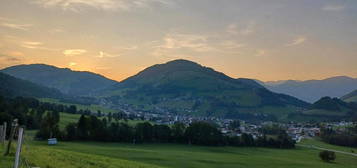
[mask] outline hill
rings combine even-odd
[[[305,119],[322,120],[331,120],[348,119],[352,119],[357,118],[357,103],[349,103],[345,102],[337,98],[323,97],[317,101],[311,105],[311,106],[308,110],[301,112],[303,113],[297,114],[301,117]],[[296,115],[295,118],[299,118]]]
[[[311,80],[303,81],[289,80],[285,81],[267,82],[261,82],[265,87],[274,92],[280,93],[287,94],[308,102],[315,102],[320,98],[325,96],[334,97],[340,97],[356,89],[357,89],[357,78],[353,78],[344,76],[336,76],[338,77],[333,77],[321,80]]]
[[[357,102],[357,90],[354,90],[354,91],[348,94],[341,97],[341,99],[347,102]]]
[[[78,96],[88,96],[93,92],[112,85],[117,82],[104,77],[104,76],[90,72],[78,71],[73,71],[67,68],[60,68],[53,66],[42,64],[31,64],[29,65],[19,65],[6,68],[0,71],[2,72],[21,79],[30,81],[37,84],[52,88],[55,88],[66,94]]]
[[[253,80],[247,79],[234,79],[212,69],[187,60],[175,60],[164,64],[160,64],[149,67],[135,75],[101,92],[100,95],[113,104],[119,107],[129,107],[138,110],[152,112],[178,114],[184,114],[204,116],[214,116],[245,119],[250,118],[265,118],[284,117],[286,114],[308,106],[309,104],[293,97],[282,94],[277,94],[268,90]]]
[[[5,74],[0,72],[0,96],[11,97],[21,96],[26,97],[41,97],[54,98],[58,98],[62,96],[61,92],[55,89],[49,88],[39,85],[33,83],[25,80],[15,78],[15,77]]]

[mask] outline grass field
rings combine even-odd
[[[59,126],[61,130],[62,128],[62,130],[70,123],[77,123],[81,115],[79,114],[75,114],[65,113],[61,112],[60,115],[60,119]],[[125,122],[130,125],[133,126],[134,126],[138,123],[146,122],[147,121],[139,120],[126,120],[128,121],[123,120],[119,120],[119,122]],[[99,117],[99,119],[101,119],[104,117]]]
[[[93,112],[97,112],[99,110],[102,112],[106,113],[113,112],[111,113],[116,112],[118,111],[111,109],[103,107],[99,105],[85,105],[79,104],[67,103],[61,102],[57,99],[47,98],[40,98],[39,101],[44,102],[60,104],[67,105],[67,106],[71,105],[75,105],[77,108],[77,110],[87,110],[87,109],[92,111]]]
[[[316,139],[304,139],[298,144],[307,145],[312,145],[323,148],[331,149],[345,152],[349,152],[354,151],[356,154],[357,152],[357,148],[353,147],[348,147],[332,145],[327,143],[325,143]]]
[[[115,167],[142,168],[152,167],[181,168],[258,168],[262,167],[267,168],[357,168],[357,157],[337,153],[337,158],[335,162],[331,163],[322,162],[318,157],[318,150],[298,147],[295,149],[290,150],[246,147],[208,147],[172,144],[140,144],[108,143],[86,142],[61,142],[55,146],[48,146],[44,141],[31,141],[27,136],[25,146],[23,152],[24,158],[33,166],[57,168],[67,167],[70,168],[79,167],[92,168],[96,167],[107,168]],[[12,164],[12,157],[0,157],[1,168],[10,168]],[[304,143],[317,143],[327,145],[321,142],[315,142],[312,140]],[[331,145],[341,150],[349,150],[344,147],[338,147]]]

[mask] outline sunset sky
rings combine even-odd
[[[96,72],[119,81],[135,74],[146,67],[176,59],[188,59],[213,68],[235,78],[242,77],[259,79],[263,81],[293,79],[301,80],[312,79],[319,79],[341,75],[357,77],[357,0],[0,0],[0,68],[21,64],[42,63],[79,70]]]

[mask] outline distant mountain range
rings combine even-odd
[[[17,78],[30,81],[34,83],[42,85],[50,88],[54,88],[59,90],[64,93],[69,95],[80,96],[87,96],[94,92],[107,87],[113,85],[118,82],[109,79],[101,75],[90,72],[80,71],[73,71],[67,68],[60,68],[53,66],[42,64],[32,64],[28,65],[19,65],[6,68],[0,71],[1,72],[8,74]]]
[[[311,103],[316,101],[325,96],[333,97],[337,97],[339,98],[352,91],[357,89],[357,78],[353,78],[345,76],[336,76],[338,77],[333,77],[321,80],[313,80],[301,81],[291,80],[283,81],[267,82],[257,81],[270,90],[274,92],[286,94],[293,96],[300,99]]]
[[[48,88],[25,80],[15,78],[15,77],[5,74],[0,72],[0,95],[8,97],[14,97],[18,96],[29,97],[36,97],[40,98],[44,97],[51,98],[59,98],[63,96],[61,92],[58,90],[52,88]]]
[[[176,60],[161,64],[154,65],[121,82],[117,82],[91,72],[73,71],[66,68],[60,68],[42,64],[20,65],[2,69],[0,75],[0,94],[15,96],[52,97],[61,97],[61,101],[85,103],[100,103],[106,106],[129,111],[131,110],[144,112],[177,114],[199,116],[212,116],[230,118],[267,120],[303,120],[314,119],[318,120],[348,117],[356,113],[350,104],[344,104],[338,99],[324,99],[316,104],[329,104],[323,102],[338,103],[339,110],[323,109],[302,100],[313,102],[325,96],[340,97],[346,101],[355,100],[356,91],[346,95],[357,87],[357,79],[346,77],[336,77],[323,80],[263,82],[244,78],[234,79],[222,73],[187,60]]]

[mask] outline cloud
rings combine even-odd
[[[68,66],[76,66],[78,64],[74,62],[70,62],[69,61]]]
[[[10,51],[8,52],[0,53],[0,60],[3,62],[18,62],[22,60],[20,57],[22,57],[25,55],[21,52],[17,51]]]
[[[322,10],[327,11],[331,11],[335,12],[344,10],[345,8],[345,6],[341,5],[325,5],[322,9]]]
[[[24,41],[20,43],[20,46],[28,49],[37,49],[44,50],[53,51],[57,51],[60,49],[50,48],[43,46],[44,44],[42,42],[34,41]]]
[[[173,33],[175,34],[167,34],[163,39],[163,44],[158,46],[158,48],[169,49],[188,49],[199,52],[204,52],[212,50],[213,48],[208,45],[207,41],[207,37],[202,35],[188,34],[177,34]]]
[[[255,57],[256,56],[258,57],[266,55],[266,51],[261,49],[257,50],[256,51]]]
[[[60,28],[57,28],[49,30],[50,33],[61,33],[65,32],[65,30]]]
[[[156,4],[168,6],[166,5],[173,5],[173,1],[171,0],[31,0],[36,4],[38,4],[46,8],[53,7],[58,7],[64,10],[68,10],[72,11],[79,12],[81,11],[83,7],[89,7],[100,10],[111,11],[119,11],[117,10],[125,11],[129,11],[136,8],[150,8],[151,6]]]
[[[44,44],[42,42],[30,41],[26,41],[21,43],[23,44],[21,46],[25,48],[32,49],[42,48],[40,47]]]
[[[132,45],[134,46],[124,47],[121,49],[128,50],[134,50],[138,49],[138,46],[134,45]]]
[[[64,55],[68,56],[72,56],[79,55],[83,54],[87,52],[87,50],[81,49],[66,49],[68,50],[64,50],[63,53]]]
[[[222,46],[227,49],[234,49],[241,48],[246,46],[245,44],[239,43],[232,41],[225,41],[221,43],[221,47]]]
[[[121,56],[119,55],[115,55],[111,54],[101,51],[100,51],[98,56],[96,57],[101,58],[113,58]]]
[[[226,32],[230,34],[237,35],[248,35],[254,33],[256,24],[254,21],[252,21],[249,23],[244,27],[239,27],[238,25],[234,23],[230,24],[226,27]]]
[[[0,26],[13,29],[26,31],[31,27],[33,26],[30,24],[17,24],[5,22],[3,23],[1,23]]]
[[[298,36],[300,37],[296,37],[291,43],[286,44],[286,46],[290,46],[299,45],[303,43],[307,40],[307,38],[303,36]]]

